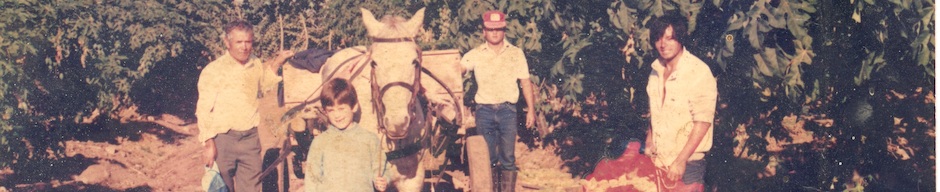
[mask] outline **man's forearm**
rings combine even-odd
[[[535,108],[535,103],[533,93],[533,83],[528,79],[520,79],[521,84],[523,93],[522,94],[527,104],[527,110],[530,112],[534,112]]]
[[[680,162],[686,162],[691,156],[704,138],[708,130],[711,126],[711,123],[695,121],[693,124],[693,128],[689,136],[688,141],[683,147],[675,161]]]
[[[271,70],[276,73],[281,66],[286,62],[286,58],[285,60],[280,60],[279,58],[275,58],[264,63],[263,65],[268,67]]]

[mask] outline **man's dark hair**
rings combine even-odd
[[[321,91],[321,103],[322,107],[326,107],[333,106],[341,104],[347,104],[351,107],[355,106],[358,103],[356,91],[349,82],[345,79],[335,78],[325,83],[322,93]]]
[[[253,29],[253,25],[248,22],[244,20],[238,19],[236,19],[224,25],[223,28],[225,34],[231,34],[232,30],[246,31],[250,33]]]
[[[655,46],[655,42],[659,40],[664,34],[666,29],[670,26],[672,26],[674,30],[673,36],[683,47],[688,45],[688,23],[685,17],[682,17],[676,14],[668,14],[661,17],[654,18],[651,22],[650,31],[650,44]]]

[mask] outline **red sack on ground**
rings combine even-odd
[[[657,169],[650,158],[645,155],[639,154],[640,143],[635,141],[629,143],[621,156],[615,159],[602,159],[596,166],[593,172],[585,178],[589,183],[593,181],[607,184],[592,187],[590,186],[585,186],[585,191],[656,191],[655,185],[656,181],[655,173]]]

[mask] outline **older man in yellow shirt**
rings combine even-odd
[[[207,65],[200,75],[198,85],[199,96],[196,109],[199,131],[198,139],[204,143],[204,161],[207,167],[215,162],[229,191],[260,191],[260,181],[258,176],[261,172],[262,164],[260,153],[261,148],[257,129],[260,119],[258,108],[260,99],[265,91],[274,88],[282,79],[275,73],[285,61],[295,53],[291,51],[281,51],[275,59],[263,64],[260,59],[253,55],[253,40],[252,24],[242,20],[236,20],[224,26],[225,35],[223,39],[227,49],[227,53]]]

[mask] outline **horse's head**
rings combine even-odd
[[[390,138],[404,138],[408,132],[408,128],[415,117],[415,110],[421,110],[417,108],[416,94],[420,87],[418,79],[420,63],[420,50],[414,39],[423,22],[424,16],[424,7],[416,12],[412,18],[408,20],[401,17],[386,16],[379,22],[372,13],[365,9],[361,9],[363,16],[363,20],[369,36],[374,41],[370,47],[371,56],[374,73],[373,80],[373,95],[377,106],[380,130],[383,127]]]

